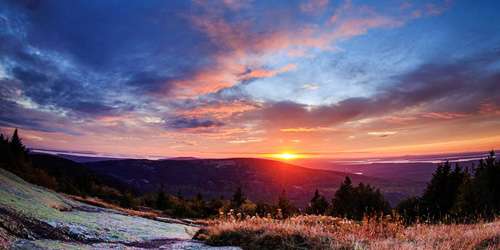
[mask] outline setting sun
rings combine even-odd
[[[275,158],[285,159],[283,160],[288,160],[295,159],[299,157],[299,155],[291,153],[285,152],[277,154],[274,155]]]

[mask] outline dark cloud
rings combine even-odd
[[[87,79],[81,77],[83,72],[68,71],[62,67],[57,59],[48,59],[45,51],[35,52],[30,50],[27,42],[20,39],[20,35],[15,32],[4,32],[0,31],[0,39],[3,43],[0,46],[0,61],[9,63],[3,64],[11,67],[8,79],[1,80],[3,92],[10,92],[10,96],[2,95],[2,99],[6,99],[21,98],[21,96],[12,96],[17,91],[36,104],[43,106],[50,106],[53,108],[65,109],[75,116],[91,116],[114,112],[114,109],[104,99],[103,95],[106,91],[95,91],[100,88],[97,84],[93,84],[89,88],[87,83]],[[85,72],[85,69],[76,69]]]
[[[105,99],[103,92],[99,91],[99,88],[92,88],[84,87],[85,83],[80,79],[75,78],[60,72],[48,72],[60,78],[50,78],[47,74],[43,74],[38,72],[18,68],[14,68],[13,72],[14,80],[20,82],[17,87],[21,89],[24,95],[37,104],[44,106],[53,106],[57,108],[62,108],[74,113],[75,116],[81,116],[92,117],[109,114],[117,113],[117,112],[132,109],[128,106],[120,103],[112,103]]]
[[[134,75],[126,84],[130,86],[135,89],[140,91],[141,93],[154,94],[167,94],[171,89],[173,87],[171,83],[176,79],[168,76],[162,76],[155,72],[141,72]]]
[[[19,67],[15,67],[12,71],[13,76],[19,80],[23,82],[31,83],[36,82],[44,82],[48,81],[48,80],[47,76],[38,72],[34,71],[25,70]]]
[[[24,4],[20,1],[14,1],[6,6],[10,25],[22,30],[22,34],[19,38],[22,44],[29,44],[41,50],[53,51],[62,54],[71,55],[72,60],[96,72],[118,74],[126,77],[142,73],[144,69],[156,75],[163,75],[167,72],[178,75],[187,72],[195,71],[200,65],[208,63],[204,59],[215,53],[213,45],[201,34],[193,31],[183,14],[189,12],[192,3],[187,1],[171,2],[167,4],[163,1],[133,2],[111,1],[91,1],[58,2],[42,1],[35,4]],[[22,19],[21,24],[14,21],[18,19]]]
[[[202,107],[210,106],[225,105],[230,105],[236,103],[251,105],[255,106],[259,106],[251,97],[242,90],[240,84],[235,86],[221,89],[216,92],[211,93],[194,98],[175,100],[169,103],[170,106],[178,110],[190,110]]]
[[[50,113],[28,108],[24,108],[15,102],[7,100],[0,99],[0,126],[14,127],[31,130],[36,130],[46,132],[61,132],[73,135],[82,135],[72,128],[65,119],[57,117]]]
[[[219,127],[224,125],[224,123],[217,121],[209,119],[196,118],[178,117],[180,118],[175,118],[168,122],[168,128],[175,129],[187,129],[204,128]]]
[[[97,115],[104,114],[108,114],[117,113],[119,112],[113,112],[114,108],[105,104],[87,101],[76,101],[78,102],[73,102],[69,103],[69,106],[74,110],[79,112]]]
[[[134,104],[117,102],[108,96],[128,96],[132,102],[148,96],[156,97],[168,93],[173,86],[172,82],[185,78],[186,74],[197,72],[198,68],[209,63],[206,58],[215,53],[213,45],[199,32],[193,32],[191,25],[182,14],[190,8],[191,2],[173,2],[166,5],[164,1],[130,2],[112,1],[108,2],[96,1],[52,2],[27,0],[29,1],[10,1],[0,4],[0,63],[5,64],[15,88],[38,105],[64,109],[72,115],[90,118],[97,116],[134,110]]]

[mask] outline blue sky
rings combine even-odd
[[[284,150],[325,155],[358,152],[393,154],[428,150],[453,151],[490,149],[498,146],[500,102],[500,24],[496,12],[500,7],[497,1],[335,1],[331,0],[267,1],[12,1],[1,0],[0,8],[0,125],[6,133],[16,127],[26,132],[26,141],[33,147],[144,155],[197,155],[218,156],[248,154],[256,155]]]

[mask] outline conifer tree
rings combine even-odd
[[[320,215],[325,213],[329,205],[327,201],[324,196],[320,195],[319,191],[316,188],[316,190],[313,197],[310,202],[308,207],[306,209],[306,213],[311,214]]]
[[[12,149],[14,153],[21,155],[26,153],[26,148],[23,144],[21,139],[18,134],[18,130],[16,129],[15,129],[11,138],[10,144]]]
[[[353,202],[353,194],[354,190],[350,177],[346,176],[340,187],[336,192],[332,201],[332,207],[331,212],[330,210],[331,215],[337,216],[346,217],[348,213],[354,209]]]
[[[451,171],[451,164],[447,161],[443,164],[439,165],[424,193],[422,197],[422,216],[432,221],[438,221],[449,215],[457,199],[458,191],[464,180],[464,174],[460,167],[457,165],[453,171]]]
[[[164,191],[163,192],[163,187],[162,187],[157,194],[156,203],[156,208],[160,210],[164,210],[168,208],[168,198]]]
[[[243,192],[241,187],[238,187],[233,195],[231,202],[231,204],[232,208],[237,209],[239,209],[244,202],[245,202],[246,198]]]
[[[494,151],[491,151],[489,156],[485,160],[480,160],[479,165],[475,169],[473,177],[469,180],[466,179],[461,188],[457,203],[455,209],[470,218],[478,217],[480,218],[491,219],[500,214],[500,162],[496,159]]]
[[[377,216],[388,213],[390,208],[388,203],[379,190],[372,187],[372,186],[361,183],[356,187],[352,187],[351,178],[347,177],[335,194],[332,200],[332,206],[330,214],[336,216],[345,217],[351,219],[361,220],[365,216]]]
[[[281,213],[284,218],[288,218],[289,217],[297,212],[297,210],[290,202],[287,195],[285,190],[282,190],[282,191],[279,197],[278,198],[278,202],[277,206],[279,210],[280,208]]]

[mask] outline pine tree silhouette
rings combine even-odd
[[[239,209],[241,206],[246,200],[246,198],[243,192],[241,187],[238,187],[233,195],[231,202],[231,204],[232,208],[237,209]]]
[[[325,213],[329,205],[324,196],[320,195],[319,191],[316,188],[314,195],[309,204],[309,205],[306,209],[306,213],[320,215]]]
[[[162,186],[158,192],[157,194],[156,201],[156,208],[160,210],[164,210],[168,208],[169,206],[168,202],[169,203],[167,195],[165,194],[163,186]]]
[[[336,216],[345,217],[350,219],[361,220],[365,215],[372,216],[376,216],[388,213],[390,208],[388,203],[378,189],[373,188],[372,186],[361,183],[356,187],[352,187],[352,180],[347,176],[344,181],[336,192],[332,201],[332,206],[330,214]]]
[[[353,189],[352,182],[349,176],[346,176],[340,187],[336,192],[332,201],[332,208],[331,215],[337,216],[346,217],[349,212],[353,210]]]
[[[18,134],[18,130],[16,128],[11,138],[10,144],[12,149],[14,153],[19,154],[23,154],[27,153],[27,152],[26,148],[22,142],[22,141]]]

